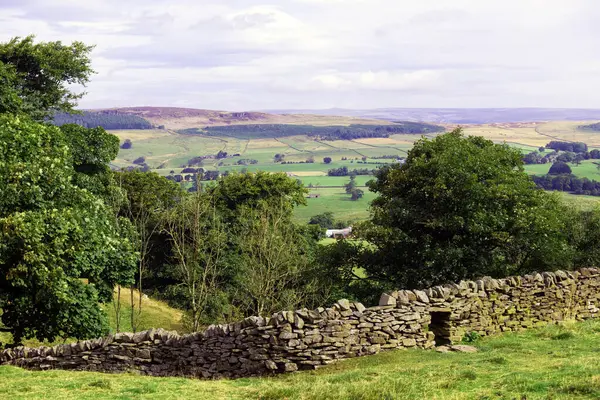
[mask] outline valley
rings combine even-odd
[[[166,129],[134,130],[110,130],[123,142],[128,139],[133,143],[131,149],[121,149],[113,166],[120,168],[134,167],[133,161],[142,157],[150,169],[164,176],[178,174],[195,157],[206,157],[197,166],[206,170],[224,172],[257,171],[284,172],[302,181],[313,194],[319,193],[321,197],[308,199],[308,207],[297,207],[295,215],[299,221],[305,221],[313,215],[328,211],[333,212],[336,218],[348,221],[362,220],[368,218],[368,205],[375,195],[369,192],[361,199],[351,202],[343,187],[350,177],[327,176],[329,169],[346,167],[350,170],[363,168],[374,169],[403,157],[422,136],[433,137],[440,133],[410,134],[391,134],[387,137],[363,138],[348,140],[323,140],[314,136],[293,134],[297,126],[331,126],[341,128],[356,124],[391,125],[390,121],[366,119],[359,117],[342,117],[294,114],[279,115],[262,113],[237,113],[238,119],[232,121],[232,113],[187,110],[177,115],[176,109],[137,110],[136,114],[148,119],[154,124],[163,123]],[[461,125],[466,135],[482,136],[497,143],[505,143],[526,153],[533,151],[553,140],[585,142],[592,149],[600,146],[600,133],[579,128],[594,121],[551,121],[460,125],[447,123],[440,125],[446,132]],[[593,160],[586,160],[579,165],[572,165],[574,175],[600,180],[600,174]],[[527,173],[541,175],[547,173],[550,164],[525,165]],[[357,184],[363,188],[371,176],[357,176]],[[256,125],[264,126],[265,122],[274,124],[257,132]],[[276,154],[283,154],[283,162],[273,159]],[[214,158],[220,151],[228,154],[223,158]],[[572,196],[565,194],[565,199],[577,202]],[[326,157],[332,158],[330,163],[324,163]],[[592,199],[584,204],[594,203],[597,199]],[[185,130],[176,129],[185,126]]]

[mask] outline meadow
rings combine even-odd
[[[184,134],[171,130],[127,130],[113,131],[121,140],[130,139],[133,143],[133,148],[121,151],[113,164],[119,167],[131,166],[136,158],[145,157],[146,163],[155,171],[165,177],[173,171],[178,174],[192,157],[214,155],[221,151],[229,153],[227,159],[205,159],[201,167],[208,170],[231,171],[259,171],[284,172],[300,180],[307,186],[312,185],[311,193],[319,191],[321,198],[308,199],[309,207],[299,207],[295,214],[298,221],[305,221],[313,215],[326,211],[332,211],[337,219],[353,221],[365,220],[368,216],[368,204],[375,196],[364,187],[371,176],[357,176],[357,184],[366,192],[365,197],[355,202],[349,200],[342,187],[350,178],[327,176],[327,170],[346,166],[349,170],[364,168],[373,169],[394,161],[375,157],[388,156],[404,157],[415,141],[424,136],[417,134],[394,134],[387,138],[366,138],[351,140],[320,140],[304,135],[277,137],[267,134],[258,137],[254,131],[246,132],[242,129],[214,129],[209,135],[202,133]],[[600,147],[600,133],[577,128],[592,121],[559,122],[541,123],[508,123],[463,126],[465,134],[482,136],[499,143],[505,143],[526,153],[533,151],[553,140],[580,141],[587,143],[590,148]],[[572,165],[573,173],[577,176],[600,180],[600,172],[593,160],[587,160],[578,165]],[[525,165],[526,172],[533,175],[545,175],[551,165]],[[283,154],[285,163],[275,163],[274,154]],[[256,164],[238,165],[239,160],[256,160]],[[302,123],[310,124],[310,117],[306,115]],[[304,132],[296,126],[289,132]],[[322,160],[329,156],[332,160],[328,165]],[[581,201],[588,206],[594,201]],[[367,158],[367,164],[362,163],[363,156]],[[435,137],[433,132],[425,137]],[[455,127],[447,125],[447,131]],[[312,159],[312,163],[305,162]]]
[[[0,367],[0,398],[16,400],[27,399],[172,399],[195,398],[228,399],[320,399],[324,400],[435,399],[455,400],[460,399],[518,399],[537,400],[598,399],[600,395],[600,366],[597,361],[600,344],[600,321],[591,321],[550,325],[544,328],[480,339],[473,343],[480,351],[476,353],[439,353],[432,350],[398,350],[367,357],[344,360],[315,371],[300,372],[272,377],[211,381],[177,378],[159,378],[128,374],[117,375],[86,372],[53,371],[37,372],[6,366]]]

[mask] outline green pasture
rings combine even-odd
[[[596,196],[578,195],[573,194],[565,192],[555,192],[558,193],[564,202],[580,210],[587,211],[591,210],[600,206],[600,197]]]
[[[579,166],[573,163],[568,163],[571,169],[573,174],[578,177],[585,178],[592,180],[600,180],[600,172],[597,167],[596,163],[600,162],[600,160],[583,160]],[[527,173],[531,175],[546,175],[548,172],[552,164],[548,163],[546,164],[535,164],[525,165],[524,168]]]
[[[350,200],[350,195],[345,193],[344,188],[321,188],[323,189],[310,190],[310,193],[316,193],[321,194],[321,198],[311,198],[307,199],[308,206],[298,206],[294,211],[294,216],[297,221],[307,222],[312,216],[326,212],[332,212],[336,220],[353,221],[358,221],[367,219],[369,215],[368,209],[371,201],[375,198],[375,194],[363,188],[364,192],[364,197],[356,201]]]
[[[271,377],[208,381],[195,379],[146,377],[135,374],[110,374],[53,370],[49,371],[28,371],[8,366],[0,366],[0,398],[15,400],[34,399],[89,400],[116,399],[231,399],[368,400],[392,399],[415,400],[427,399],[438,400],[549,400],[600,399],[600,365],[597,360],[600,346],[600,322],[591,320],[580,323],[568,323],[476,340],[477,353],[438,353],[432,350],[399,350],[341,361],[315,371],[299,372]]]

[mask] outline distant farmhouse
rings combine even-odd
[[[321,196],[322,195],[318,193],[316,194],[310,194],[306,197],[310,199],[313,198],[320,198]]]
[[[350,236],[352,232],[352,227],[347,227],[349,228],[339,229],[330,229],[326,230],[326,237],[331,238],[346,238]]]

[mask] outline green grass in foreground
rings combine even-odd
[[[481,351],[474,354],[451,353],[445,354],[421,350],[397,351],[343,361],[317,371],[303,372],[268,378],[250,378],[234,380],[206,381],[177,378],[156,378],[139,376],[134,374],[118,375],[63,371],[31,372],[8,366],[0,367],[0,397],[14,400],[23,399],[285,399],[482,399],[600,399],[600,321],[588,321],[583,323],[569,323],[563,326],[552,325],[542,329],[484,339],[475,344]]]

